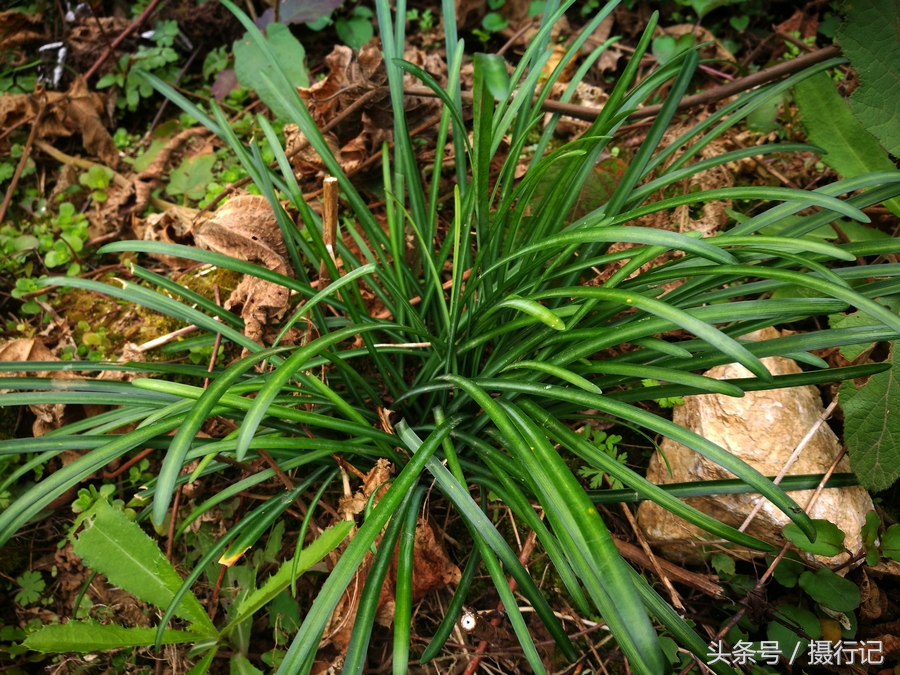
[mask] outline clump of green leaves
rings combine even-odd
[[[618,451],[617,444],[622,441],[622,436],[613,434],[609,435],[604,431],[585,425],[581,432],[583,438],[619,464],[625,465],[627,458],[627,453]],[[589,480],[589,488],[594,489],[600,489],[608,485],[613,489],[620,489],[624,486],[621,481],[609,475],[600,469],[586,464],[579,469],[578,474]]]
[[[672,408],[676,406],[684,405],[683,397],[679,396],[673,396],[671,397],[665,397],[653,400],[662,408]],[[650,387],[659,386],[659,382],[653,379],[648,378],[641,381],[643,387]]]
[[[110,184],[114,174],[112,170],[106,167],[98,165],[93,165],[87,172],[83,173],[79,176],[79,183],[90,190],[92,199],[98,202],[104,202],[109,198],[106,189]]]
[[[102,88],[117,86],[124,94],[117,99],[117,108],[135,111],[142,98],[147,98],[153,94],[154,89],[134,68],[139,67],[163,79],[174,81],[178,72],[176,64],[180,59],[178,52],[172,47],[179,30],[177,20],[156,22],[151,40],[156,44],[152,48],[141,44],[136,53],[123,55],[113,71],[101,77],[96,86]]]
[[[88,238],[88,221],[85,215],[77,211],[75,204],[65,202],[60,205],[58,214],[48,220],[44,219],[19,227],[9,224],[0,227],[0,272],[17,277],[16,289],[20,295],[38,289],[29,287],[27,290],[17,282],[29,283],[21,277],[30,277],[34,270],[34,255],[42,256],[44,265],[51,269],[67,266],[64,273],[71,276],[81,273],[81,266],[78,258]]]

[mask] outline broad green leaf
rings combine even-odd
[[[880,560],[880,556],[876,542],[878,538],[878,530],[880,523],[880,519],[875,511],[869,511],[866,515],[865,523],[860,532],[862,542],[866,552],[866,564],[872,567],[878,564]]]
[[[812,520],[817,534],[815,543],[809,541],[805,534],[793,523],[787,524],[782,531],[785,537],[799,549],[817,555],[832,557],[843,551],[843,543],[845,535],[837,526],[827,520],[816,519]]]
[[[802,115],[801,120],[810,142],[820,147],[827,152],[822,158],[822,162],[846,178],[883,170],[897,170],[887,153],[852,113],[843,100],[830,77],[823,71],[798,83],[794,88],[794,98]],[[900,198],[884,202],[895,215],[900,215]]]
[[[235,71],[239,81],[244,88],[255,90],[262,101],[281,119],[290,119],[289,113],[260,74],[265,73],[271,81],[278,82],[274,65],[269,61],[250,35],[246,34],[234,43]],[[266,38],[272,47],[278,58],[278,64],[287,76],[292,85],[298,87],[309,87],[309,80],[305,64],[305,51],[302,45],[291,33],[288,27],[279,23],[271,23],[266,28]]]
[[[863,386],[859,387],[852,381],[845,381],[839,389],[839,400],[845,416],[844,436],[853,470],[864,487],[874,491],[888,489],[900,476],[900,415],[896,414],[900,406],[900,372],[898,365],[900,358],[896,345],[892,343],[890,356],[887,361],[893,365],[892,369],[872,376]]]
[[[900,43],[897,39],[897,27],[900,23],[900,4],[895,0],[855,0],[850,6],[845,22],[838,31],[837,40],[860,79],[860,85],[850,97],[851,108],[864,127],[871,132],[892,155],[900,157],[900,99],[895,95],[900,88]]]
[[[108,651],[125,647],[151,646],[155,643],[156,628],[128,628],[112,624],[106,626],[88,618],[85,622],[71,620],[65,624],[52,624],[46,625],[25,640],[24,645],[30,649],[44,653]],[[195,633],[171,630],[166,630],[163,635],[162,644],[190,643],[198,641],[199,636]]]
[[[151,165],[158,154],[166,146],[167,140],[159,138],[150,142],[150,147],[148,148],[134,160],[134,164],[131,165],[135,172],[139,173]]]
[[[367,7],[360,5],[354,11],[351,17],[338,19],[335,23],[335,29],[339,37],[346,45],[354,49],[361,49],[361,47],[371,40],[374,35],[374,29],[372,21],[372,12]]]
[[[74,543],[74,552],[93,570],[104,574],[110,583],[131,593],[139,599],[162,609],[166,608],[183,581],[154,541],[135,523],[127,519],[124,514],[101,501],[97,506],[95,515],[85,523],[85,528]],[[215,635],[216,631],[199,601],[192,595],[188,594],[176,610],[176,615],[196,625],[205,634]],[[149,644],[154,644],[151,637]]]
[[[212,168],[217,158],[213,153],[190,158],[185,158],[179,166],[171,173],[169,183],[166,189],[167,193],[173,196],[183,195],[192,200],[200,200],[206,193],[207,186],[213,179]]]
[[[805,565],[801,562],[797,553],[789,550],[776,567],[773,575],[778,583],[787,588],[792,588],[796,586],[799,577],[806,569]],[[771,562],[768,557],[766,562]]]
[[[509,76],[506,67],[506,60],[501,56],[497,55],[477,54],[475,57],[477,65],[483,69],[486,87],[496,101],[504,100],[508,97],[509,87]]]
[[[881,550],[884,556],[890,559],[900,561],[900,524],[892,524],[881,537]]]
[[[509,21],[496,12],[489,12],[484,17],[482,21],[482,25],[484,29],[490,32],[498,32],[506,28],[509,23]]]
[[[735,574],[735,563],[734,558],[722,553],[717,553],[712,557],[711,562],[717,574],[729,576]]]
[[[799,578],[799,584],[815,601],[833,610],[841,612],[849,612],[854,610],[859,606],[861,598],[859,587],[850,580],[840,577],[829,569],[824,567],[814,571],[804,571]]]
[[[830,328],[838,329],[845,328],[850,328],[858,326],[870,326],[879,325],[878,321],[867,314],[859,311],[849,314],[835,314],[828,317]],[[848,361],[852,361],[869,348],[871,344],[863,343],[859,344],[845,345],[840,348],[840,352]],[[897,312],[900,307],[900,296],[894,296],[884,303],[893,311]]]
[[[778,644],[782,654],[789,658],[793,655],[796,657],[805,653],[809,645],[809,639],[799,637],[799,631],[801,630],[812,639],[817,641],[821,636],[821,625],[818,619],[812,612],[793,605],[784,604],[777,607],[773,621],[767,626],[767,637]]]
[[[354,524],[348,521],[344,521],[326,530],[314,541],[301,552],[296,569],[296,575],[292,576],[293,559],[289,560],[282,564],[278,571],[267,579],[260,588],[242,599],[235,612],[235,617],[222,632],[224,633],[232,627],[251,616],[291,584],[292,580],[297,578],[338,546],[348,535]]]

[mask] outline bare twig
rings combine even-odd
[[[790,468],[796,461],[803,450],[812,439],[822,425],[830,416],[838,403],[838,399],[836,397],[832,402],[820,415],[797,445],[773,481],[774,484],[779,484]],[[749,513],[744,522],[738,529],[743,533],[761,509],[766,500],[761,498],[751,512]]]
[[[822,478],[815,491],[805,506],[805,510],[809,511],[818,499],[825,485],[846,453],[846,448],[842,448]],[[784,557],[790,548],[790,542],[786,542],[768,568],[748,595],[757,594],[774,573],[775,569]],[[711,642],[720,641],[745,613],[748,607],[744,606],[724,625],[720,628]],[[695,664],[691,663],[681,670],[679,675],[686,675]]]
[[[115,49],[119,45],[146,20],[155,9],[160,0],[152,0],[139,17],[133,22],[108,46],[97,60],[84,76],[85,81],[89,80],[92,75],[98,70]]]
[[[799,71],[810,66],[840,55],[840,49],[835,46],[829,46],[757,72],[750,75],[683,99],[678,106],[678,110],[715,102]],[[590,122],[594,121],[601,111],[597,108],[546,100],[541,109],[545,112],[557,113]],[[651,105],[636,111],[629,115],[629,119],[637,119],[654,116],[661,110],[662,105]],[[424,96],[436,96],[427,86],[405,87],[404,91],[407,95]],[[472,92],[462,92],[462,100],[471,101]]]
[[[335,177],[329,176],[324,179],[323,188],[324,197],[322,222],[323,228],[323,241],[328,255],[336,267],[337,263],[335,252],[337,233],[338,207],[338,182]],[[323,259],[320,264],[319,275],[319,289],[324,289],[330,282],[326,263]]]
[[[47,104],[45,93],[42,85],[36,83],[34,95],[38,102],[38,110],[34,118],[33,124],[19,161],[3,200],[2,205],[0,205],[0,223],[2,223],[13,194],[30,155],[31,147],[35,141],[39,125]]]

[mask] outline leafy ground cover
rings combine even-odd
[[[898,477],[895,354],[898,318],[896,112],[887,85],[899,73],[900,52],[891,35],[897,7],[877,2],[779,15],[780,8],[746,3],[631,4],[486,2],[423,6],[282,2],[275,7],[208,3],[172,7],[152,1],[131,6],[19,7],[3,12],[0,126],[4,332],[0,454],[1,652],[10,673],[50,667],[59,672],[432,672],[769,672],[836,667],[840,657],[870,671],[897,656],[896,574],[900,537],[893,486]],[[771,479],[724,448],[676,422],[687,397],[735,397],[802,386],[818,386],[845,446],[826,473]],[[665,561],[667,546],[642,530],[629,503],[650,501],[705,533],[692,542],[709,553],[693,563]],[[812,513],[797,491],[859,484],[878,501],[852,536]],[[759,492],[786,524],[763,534],[681,498]],[[725,471],[726,480],[656,486],[644,474],[674,441]],[[707,370],[735,362],[747,376],[717,380]],[[772,373],[772,355],[800,362],[795,373]],[[782,331],[751,342],[743,336],[774,327]],[[835,468],[846,451],[853,472]]]

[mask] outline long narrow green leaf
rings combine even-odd
[[[305,675],[312,663],[310,656],[318,649],[320,637],[325,625],[372,543],[418,479],[428,460],[450,431],[449,425],[443,424],[434,430],[396,478],[357,532],[326,581],[300,627],[279,669],[288,675]]]

